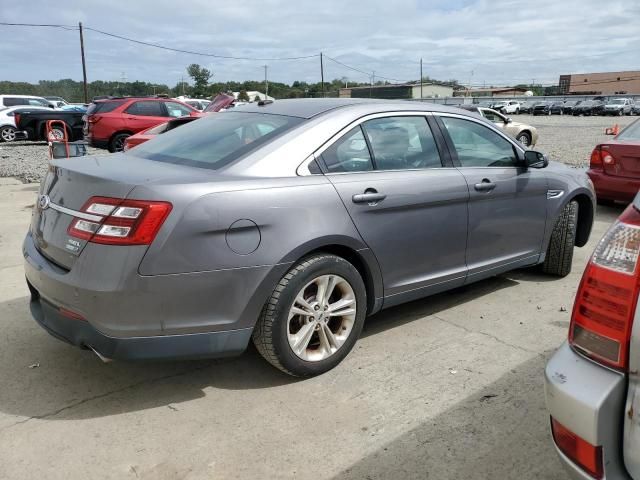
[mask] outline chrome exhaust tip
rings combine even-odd
[[[88,345],[88,346],[98,357],[103,363],[111,363],[113,360],[104,356],[97,351],[92,346]]]

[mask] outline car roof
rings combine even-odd
[[[45,98],[37,95],[29,95],[9,94],[0,94],[0,97],[7,97],[26,98],[34,98],[43,99]]]
[[[347,98],[317,98],[315,99],[292,99],[276,100],[270,103],[251,103],[244,106],[241,111],[245,113],[265,113],[309,119],[336,109],[359,109],[365,114],[380,111],[415,111],[461,113],[457,108],[425,102],[405,100],[359,99]]]

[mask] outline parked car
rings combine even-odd
[[[123,151],[126,138],[136,133],[165,122],[170,118],[175,118],[194,114],[199,112],[190,106],[173,99],[153,97],[127,97],[125,98],[113,98],[105,100],[99,100],[90,105],[85,115],[84,126],[85,139],[92,147],[108,149],[110,152]]]
[[[640,269],[638,265],[640,250],[640,195],[611,226],[598,244],[585,269],[575,299],[569,330],[568,339],[550,359],[545,370],[546,403],[551,417],[552,436],[561,461],[572,479],[623,479],[640,478],[640,425],[637,420],[637,414],[640,410],[640,386],[637,373],[640,368],[640,342],[638,338],[638,324],[633,322],[638,313],[638,291],[640,283]]]
[[[92,349],[107,358],[134,359],[212,357],[242,353],[251,339],[265,359],[286,373],[299,376],[317,375],[336,366],[353,348],[367,316],[385,308],[493,276],[512,269],[541,263],[543,272],[561,276],[569,274],[574,246],[585,245],[593,222],[595,195],[585,173],[547,160],[543,154],[528,150],[487,120],[464,110],[427,103],[354,99],[297,99],[253,104],[221,114],[207,115],[123,153],[53,161],[43,180],[23,249],[33,317],[49,332],[69,343]]]
[[[520,114],[520,102],[511,100],[509,101],[499,101],[494,103],[491,107],[492,109],[497,111],[503,114]]]
[[[635,115],[640,115],[640,102],[634,102],[632,106],[632,114]]]
[[[585,115],[583,116],[598,115],[603,115],[605,105],[604,101],[600,100],[587,100],[580,102],[580,104],[573,107],[572,112],[573,116]]]
[[[42,97],[44,98],[50,102],[56,102],[62,105],[59,106],[70,104],[65,100],[65,99],[59,96],[46,96]]]
[[[564,102],[563,109],[563,114],[572,114],[573,112],[573,108],[577,106],[581,103],[581,101],[569,100]]]
[[[631,115],[632,111],[632,106],[633,104],[631,100],[627,98],[612,98],[605,104],[604,111],[604,115],[617,115],[615,116]]]
[[[143,143],[153,138],[157,135],[165,133],[176,128],[199,118],[196,116],[188,116],[186,117],[182,117],[176,118],[162,124],[155,126],[126,138],[123,150],[126,151]]]
[[[51,102],[42,97],[33,96],[27,95],[0,95],[0,108],[6,107],[21,106],[37,106],[42,107],[55,108],[55,105]]]
[[[551,110],[552,102],[546,101],[542,101],[544,102],[538,102],[534,107],[532,111],[533,116],[542,115],[550,115],[552,114]]]
[[[494,110],[486,108],[478,107],[471,105],[461,105],[460,107],[466,110],[476,113],[485,118],[506,132],[526,147],[533,146],[537,143],[538,137],[537,128],[520,122],[516,122]]]
[[[596,145],[591,155],[590,162],[590,167],[587,173],[594,184],[598,201],[603,202],[619,201],[630,202],[640,189],[640,120],[636,120],[620,132],[617,136],[606,142]]]
[[[199,111],[203,111],[211,102],[210,100],[202,99],[194,99],[180,96],[175,99],[178,100],[193,107],[194,108]]]
[[[46,126],[48,121],[53,120],[61,120],[65,125],[55,124],[51,130],[51,136],[55,139],[62,139],[65,134],[70,141],[82,140],[83,136],[83,112],[78,112],[47,109],[39,109],[16,113],[14,117],[16,128],[16,135],[21,134],[19,137],[30,140],[48,140],[46,133]]]
[[[520,113],[524,113],[531,114],[535,105],[538,102],[532,101],[525,101],[520,104]]]
[[[223,94],[218,94],[206,108],[205,107],[204,113],[208,113],[219,112],[229,108],[237,104],[238,103],[233,95]]]
[[[45,111],[50,111],[49,107],[35,107],[18,106],[14,107],[11,107],[0,109],[0,142],[10,142],[16,140],[16,132],[15,115],[21,113],[26,113],[32,111],[44,110]]]
[[[564,101],[559,100],[551,101],[551,105],[550,110],[552,115],[558,114],[559,115],[563,115],[564,113]]]

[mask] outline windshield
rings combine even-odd
[[[303,119],[287,116],[256,113],[226,112],[207,116],[178,129],[172,130],[129,151],[128,154],[156,161],[216,170],[234,161],[299,124]]]
[[[625,102],[625,100],[621,99],[615,99],[611,101],[610,104],[617,105],[626,103]]]
[[[617,140],[636,141],[640,141],[640,121],[636,120],[636,121],[623,130],[616,138]]]

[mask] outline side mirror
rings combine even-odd
[[[505,121],[506,124],[512,123],[514,121],[509,117],[507,117]]]
[[[549,162],[546,156],[542,153],[537,151],[531,150],[527,150],[524,154],[524,163],[527,168],[536,168],[538,169],[547,167]]]

